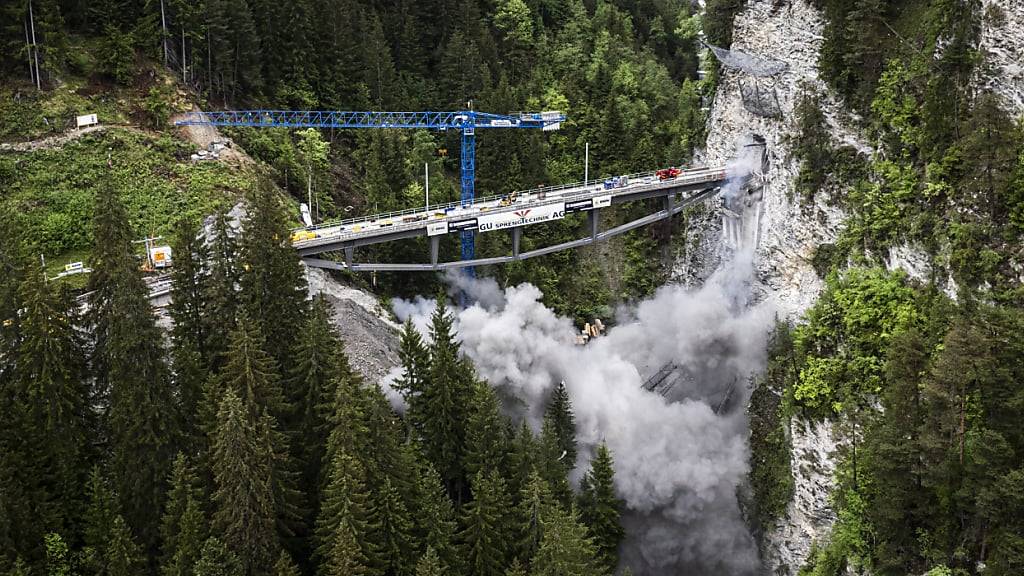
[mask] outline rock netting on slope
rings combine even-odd
[[[1024,0],[983,0],[979,47],[986,57],[986,63],[982,66],[978,81],[980,86],[991,90],[1000,96],[1008,110],[1016,116],[1024,112]]]
[[[743,104],[741,89],[753,79],[733,70],[724,70],[709,118],[709,134],[705,154],[707,163],[724,162],[736,156],[738,148],[753,142],[754,135],[763,139],[767,150],[766,184],[761,202],[752,204],[741,216],[743,228],[755,227],[732,236],[754,241],[759,278],[764,297],[775,303],[785,315],[796,314],[810,306],[822,288],[822,282],[811,264],[817,245],[834,241],[843,219],[842,212],[827,202],[827,194],[817,194],[813,206],[801,207],[794,192],[794,182],[800,167],[790,156],[786,141],[795,129],[793,110],[804,86],[827,94],[817,68],[824,22],[819,12],[803,0],[786,3],[752,2],[735,18],[732,48],[783,62],[789,66],[768,84],[782,113],[779,118],[765,118],[749,111]],[[823,108],[837,142],[850,143],[862,150],[866,148],[853,133],[839,125],[839,104],[826,95],[823,99]],[[720,243],[717,258],[736,247],[734,241]],[[736,226],[727,222],[725,229]]]

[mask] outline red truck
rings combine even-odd
[[[682,170],[679,168],[673,167],[662,169],[656,171],[655,176],[660,180],[665,180],[677,177],[681,174]]]

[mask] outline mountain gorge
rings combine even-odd
[[[1024,573],[1024,438],[1017,426],[1023,407],[1024,171],[1024,8],[1007,0],[710,0],[702,4],[668,0],[527,0],[92,2],[35,0],[5,3],[0,37],[0,407],[0,574],[493,576],[594,574],[999,576]],[[445,132],[174,128],[172,120],[189,111],[238,108],[461,110],[559,110],[568,116],[560,132],[492,131],[479,139],[477,196],[660,168],[727,165],[730,179],[712,200],[600,244],[459,275],[329,272],[304,266],[287,240],[306,201],[319,221],[420,206],[427,164],[432,203],[458,199],[459,138]],[[159,235],[175,249],[169,291],[150,314],[137,240]],[[524,250],[576,239],[587,223],[574,215],[529,229]],[[383,262],[421,258],[429,247],[424,237],[364,249]],[[654,199],[604,211],[604,229],[646,214]],[[485,258],[511,250],[507,235],[480,233],[476,249]],[[599,317],[609,329],[583,346],[574,344],[581,326]],[[96,112],[100,126],[75,130],[75,115]],[[53,277],[79,259],[92,273]],[[214,141],[230,143],[217,157],[199,157]],[[444,242],[441,256],[457,259],[457,241]]]

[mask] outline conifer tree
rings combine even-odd
[[[549,485],[557,501],[567,508],[572,502],[572,492],[567,479],[567,468],[563,462],[567,456],[559,441],[553,421],[549,418],[545,418],[542,427],[542,431],[537,447],[537,469],[541,476]]]
[[[194,446],[198,444],[197,412],[211,360],[204,356],[204,346],[208,338],[206,331],[207,323],[203,316],[208,288],[208,275],[205,269],[209,254],[204,238],[200,237],[198,228],[188,219],[183,219],[178,223],[173,243],[174,263],[172,270],[172,296],[169,311],[174,324],[171,331],[172,345],[172,369],[178,399],[182,433],[188,444]]]
[[[203,315],[205,305],[205,297],[208,290],[207,275],[205,268],[209,253],[204,237],[200,236],[198,227],[189,219],[183,218],[177,224],[172,244],[174,263],[171,271],[172,291],[172,299],[168,310],[174,323],[171,331],[172,339],[176,347],[187,345],[190,350],[202,351],[207,340],[206,327]]]
[[[223,362],[223,356],[227,350],[231,332],[235,329],[238,312],[237,286],[240,276],[240,269],[237,263],[239,252],[235,236],[236,232],[231,225],[225,212],[218,212],[214,217],[212,224],[212,234],[209,238],[209,273],[203,289],[203,300],[204,304],[202,317],[204,340],[202,350],[211,372],[217,371]]]
[[[443,576],[447,574],[438,555],[432,547],[428,546],[425,553],[420,558],[416,565],[415,572],[415,576]]]
[[[539,464],[537,440],[525,419],[524,419],[511,437],[508,450],[507,462],[510,491],[515,494],[520,494],[530,475],[538,469]]]
[[[461,499],[463,470],[462,462],[465,443],[465,424],[467,413],[468,400],[472,393],[473,371],[465,360],[459,357],[459,346],[455,340],[452,327],[453,317],[448,313],[443,298],[439,298],[431,323],[431,356],[428,386],[419,400],[422,407],[418,412],[423,415],[423,442],[428,456],[444,480],[449,493]]]
[[[566,454],[561,460],[570,471],[574,467],[577,454],[577,449],[575,435],[575,422],[570,399],[563,380],[555,387],[548,405],[545,416],[551,420],[558,443],[559,448]]]
[[[185,456],[180,452],[175,460],[171,475],[170,487],[161,526],[162,542],[161,571],[162,576],[190,576],[194,565],[199,559],[206,536],[206,521],[201,508],[203,496],[199,478]]]
[[[222,536],[227,547],[238,556],[244,573],[248,575],[266,573],[280,549],[275,527],[275,507],[272,477],[273,450],[268,439],[273,425],[269,415],[255,416],[232,387],[225,391],[218,413],[218,423],[213,448],[213,469],[216,487],[213,498],[217,508],[213,518],[215,531]]]
[[[417,487],[417,503],[413,510],[417,517],[417,538],[421,544],[435,551],[443,565],[457,573],[460,564],[455,541],[457,526],[455,514],[451,501],[448,497],[440,477],[430,463],[423,463],[419,468]]]
[[[552,517],[544,526],[544,535],[539,549],[533,563],[532,575],[541,576],[591,576],[608,574],[605,568],[594,560],[597,550],[587,535],[587,529],[577,521],[574,511],[565,512],[559,510],[554,513]]]
[[[242,304],[248,315],[261,328],[267,342],[274,342],[274,349],[269,351],[283,374],[291,373],[295,359],[294,350],[295,335],[301,330],[306,308],[306,282],[298,256],[290,243],[290,232],[285,215],[276,191],[269,181],[261,181],[247,197],[247,211],[239,241],[243,272],[240,280]]]
[[[532,471],[528,480],[521,490],[519,503],[516,509],[516,520],[520,534],[518,541],[518,558],[529,567],[543,540],[544,528],[544,523],[550,521],[558,505],[555,500],[547,484],[536,471]]]
[[[414,562],[413,557],[415,546],[413,531],[413,523],[408,510],[398,490],[389,478],[385,477],[379,489],[378,506],[378,514],[380,525],[377,538],[380,545],[381,556],[385,561],[385,574],[406,575],[412,572]]]
[[[92,256],[92,269],[88,287],[91,291],[89,318],[95,340],[93,363],[101,389],[109,391],[109,420],[112,461],[111,477],[115,481],[124,516],[146,555],[150,557],[155,554],[159,535],[159,515],[152,512],[161,509],[164,489],[173,453],[176,414],[162,340],[132,248],[132,234],[126,213],[116,191],[109,185],[99,192],[96,204],[94,226],[95,247]]]
[[[40,266],[28,266],[26,270],[19,296],[22,307],[20,317],[21,338],[16,357],[18,394],[27,409],[23,438],[31,447],[35,462],[37,481],[48,487],[48,502],[35,502],[41,510],[52,507],[54,518],[49,518],[50,526],[64,530],[81,514],[81,485],[86,464],[87,436],[89,432],[88,397],[83,346],[68,312],[70,305],[48,285]]]
[[[614,485],[614,472],[612,456],[606,444],[602,443],[598,448],[590,468],[581,483],[581,492],[579,498],[579,508],[582,522],[587,526],[597,552],[597,559],[607,572],[613,572],[618,563],[618,548],[625,536],[620,520],[624,502],[616,496]]]
[[[424,407],[419,397],[426,391],[430,368],[430,357],[429,352],[419,332],[412,323],[411,319],[407,319],[403,327],[400,342],[399,356],[403,369],[403,375],[396,380],[394,386],[402,395],[408,406],[406,418],[417,430],[421,434],[425,416],[418,412]]]
[[[330,412],[326,407],[333,404],[339,380],[352,379],[352,371],[344,354],[342,343],[331,323],[331,313],[327,300],[321,295],[315,298],[305,325],[298,337],[297,358],[295,368],[287,382],[291,403],[295,408],[294,424],[290,427],[296,431],[296,454],[304,467],[301,488],[316,502],[322,473],[321,469],[330,430],[328,419]]]
[[[339,451],[331,464],[329,482],[325,490],[316,526],[316,537],[317,545],[315,556],[320,567],[319,575],[330,574],[331,565],[338,566],[334,557],[337,546],[342,546],[349,555],[350,544],[344,540],[349,537],[338,532],[347,530],[358,547],[357,554],[343,563],[347,566],[358,566],[368,574],[376,574],[383,563],[379,553],[377,536],[380,528],[377,512],[364,480],[365,473],[360,462],[343,451]]]
[[[194,576],[242,576],[246,574],[238,557],[220,540],[211,535],[204,543],[201,556],[194,568]]]
[[[505,448],[503,419],[499,412],[498,399],[493,389],[486,382],[478,381],[474,383],[466,436],[465,467],[467,474],[472,477],[480,470],[503,469]]]
[[[518,558],[515,558],[509,566],[505,573],[505,576],[526,576],[527,574],[526,570],[523,567]]]
[[[328,555],[320,573],[324,576],[368,576],[376,573],[365,565],[363,553],[350,524],[347,519],[343,519],[339,525],[334,529],[329,544],[329,550]]]
[[[479,576],[503,576],[505,564],[512,539],[507,511],[509,506],[509,500],[504,481],[496,470],[478,472],[471,482],[473,500],[464,506],[462,516],[462,530],[460,534],[464,557],[468,565],[470,573]]]
[[[271,575],[274,576],[301,576],[301,573],[298,567],[287,552],[282,551],[274,565]]]
[[[143,564],[139,548],[132,538],[130,531],[123,517],[116,515],[108,539],[105,556],[105,568],[103,572],[104,576],[137,576],[142,569]]]
[[[84,568],[95,574],[101,574],[106,561],[109,538],[113,530],[115,519],[120,516],[116,497],[98,466],[94,466],[91,471],[87,487],[88,504],[84,518],[82,563]]]
[[[237,328],[231,332],[229,345],[222,374],[222,387],[232,389],[255,416],[265,412],[279,419],[289,414],[290,408],[282,390],[276,364],[272,356],[265,351],[266,343],[257,324],[244,312],[238,320]]]

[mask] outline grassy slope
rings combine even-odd
[[[120,88],[72,77],[56,88],[38,94],[30,87],[0,89],[0,141],[21,142],[53,136],[72,128],[76,114],[96,112],[107,130],[84,135],[56,147],[28,152],[0,151],[0,202],[12,210],[20,228],[55,270],[68,262],[86,259],[91,242],[91,217],[96,192],[109,183],[121,191],[137,235],[152,234],[169,236],[175,222],[182,217],[198,218],[235,201],[256,177],[252,169],[243,170],[221,162],[190,162],[195,146],[181,137],[173,128],[161,131],[145,130],[136,124],[143,118],[139,108],[146,87]],[[181,109],[189,104],[180,92],[172,108]]]

